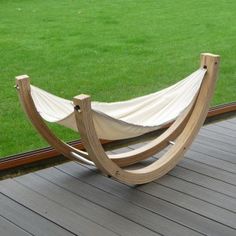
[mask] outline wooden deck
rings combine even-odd
[[[156,235],[182,236],[189,235],[212,235],[217,236],[236,235],[236,117],[210,125],[204,126],[182,162],[168,174],[162,178],[149,184],[138,186],[129,186],[103,176],[94,168],[83,166],[76,163],[70,162],[11,179],[7,179],[0,182],[0,236],[42,235],[49,236],[55,235],[59,236],[76,235],[98,236],[127,235],[143,236]],[[158,157],[157,155],[142,163],[144,165]],[[119,152],[128,148],[121,148],[113,152]],[[127,149],[135,148],[135,144]]]

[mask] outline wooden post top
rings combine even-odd
[[[214,58],[221,57],[219,55],[210,53],[201,53],[201,56],[205,56],[214,57]]]
[[[78,95],[73,98],[73,102],[75,106],[76,111],[77,110],[90,111],[91,109],[91,97],[89,95],[83,94],[79,94],[81,95]]]
[[[207,53],[201,53],[200,58],[200,67],[209,69],[211,67],[218,66],[218,65],[220,61],[220,56],[215,54]]]
[[[20,75],[15,77],[17,81],[18,80],[29,80],[30,79],[28,75]]]
[[[28,88],[26,89],[30,90],[30,77],[27,75],[19,75],[21,76],[17,76],[15,77],[16,81],[16,88],[20,89],[24,88]]]

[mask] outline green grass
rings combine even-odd
[[[69,99],[80,93],[87,93],[92,95],[93,100],[108,101],[122,100],[146,94],[167,86],[179,80],[193,71],[198,67],[200,52],[210,52],[220,54],[222,59],[219,79],[213,103],[218,104],[236,100],[236,13],[235,15],[236,1],[190,0],[160,1],[110,0],[66,0],[62,1],[50,0],[45,1],[29,0],[2,0],[0,10],[0,113],[0,156],[4,156],[41,147],[47,145],[36,133],[25,117],[18,101],[16,92],[13,88],[15,75],[28,74],[32,79],[32,83],[58,95]],[[53,126],[58,135],[66,140],[77,139],[78,135],[64,128]]]

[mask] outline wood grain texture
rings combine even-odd
[[[198,96],[190,117],[187,123],[178,137],[175,141],[175,143],[162,157],[152,164],[146,167],[135,170],[125,170],[121,168],[107,156],[97,137],[92,117],[91,102],[89,95],[80,95],[74,98],[74,104],[80,108],[79,110],[75,110],[76,124],[81,135],[82,141],[91,159],[102,172],[108,175],[110,175],[124,182],[131,184],[141,184],[149,182],[164,175],[173,168],[174,168],[188,148],[197,134],[205,119],[209,108],[209,104],[214,91],[217,76],[219,61],[219,56],[208,54],[201,54],[201,67],[207,67],[207,72],[204,77]]]
[[[107,178],[97,173],[95,169],[89,167],[78,165],[74,165],[71,163],[65,163],[67,164],[59,165],[58,169],[72,176],[77,179],[94,187],[102,190],[108,194],[115,195],[125,200],[151,211],[168,218],[185,226],[207,235],[234,235],[236,231],[215,221],[214,219],[209,219],[209,218],[189,210],[176,204],[175,201],[170,202],[169,199],[165,199],[160,196],[155,196],[147,192],[140,190],[140,188],[132,188],[129,186],[118,182],[111,178]],[[85,175],[88,171],[90,169],[89,174]],[[199,186],[193,185],[197,188]],[[169,225],[171,228],[171,221]],[[168,175],[165,176],[168,178]],[[184,200],[182,197],[182,201]]]
[[[93,164],[82,158],[77,158],[72,154],[75,153],[79,156],[86,157],[89,161],[89,157],[86,154],[86,153],[77,149],[73,147],[61,140],[55,135],[53,133],[48,127],[38,112],[33,101],[30,90],[30,80],[28,76],[27,75],[23,75],[21,76],[17,76],[16,79],[16,84],[20,101],[21,101],[22,106],[31,122],[42,137],[60,153],[65,156],[72,160],[74,160],[78,161],[82,163]]]
[[[9,236],[28,236],[33,235],[29,233],[23,229],[20,228],[13,223],[4,218],[0,216],[0,235]]]
[[[132,235],[136,232],[139,232],[143,235],[147,235],[154,236],[156,232],[158,235],[158,228],[150,227],[150,230],[140,226],[141,221],[136,221],[131,216],[129,220],[125,219],[125,214],[116,214],[120,212],[116,210],[117,205],[113,205],[113,210],[111,209],[108,210],[106,206],[112,200],[107,198],[107,196],[101,192],[97,191],[98,192],[93,191],[90,187],[85,184],[75,181],[68,176],[68,178],[61,177],[58,173],[58,171],[53,168],[49,168],[51,169],[44,170],[38,174],[31,174],[28,176],[23,176],[16,178],[18,182],[36,192],[41,194],[49,199],[66,208],[103,227],[119,235]],[[141,218],[145,216],[145,211],[141,212],[139,212],[142,216],[142,217],[138,214],[137,218]],[[99,204],[96,204],[96,198],[100,199],[99,200]],[[101,201],[102,197],[106,204]],[[125,202],[123,202],[123,206],[125,206]],[[132,211],[136,211],[135,207]],[[56,180],[62,180],[58,182]]]
[[[193,235],[236,236],[235,226],[236,208],[236,194],[234,165],[229,161],[233,159],[232,153],[227,152],[200,142],[203,137],[199,135],[182,161],[178,163],[176,167],[165,176],[146,185],[132,186],[120,182],[113,178],[108,178],[102,175],[94,166],[82,165],[77,162],[69,162],[19,177],[0,182],[0,217],[4,216],[4,223],[0,227],[6,223],[8,228],[4,235],[38,235],[47,231],[52,235],[82,235],[86,236],[95,235],[161,235],[165,236],[174,235],[186,236]],[[139,143],[131,146],[111,151],[118,154],[141,147],[144,143]],[[163,150],[158,154],[138,164],[140,167],[148,164],[160,157],[167,150]],[[229,144],[222,141],[220,148],[225,149]],[[219,140],[211,139],[212,143],[218,144]],[[230,118],[227,122],[235,126]],[[220,126],[221,122],[212,125]],[[219,157],[224,156],[225,161]],[[227,132],[226,126],[223,133]]]
[[[26,230],[28,232],[33,235],[50,235],[67,236],[71,236],[75,235],[62,227],[52,222],[31,210],[26,208],[15,201],[2,194],[0,194],[0,215],[4,216],[5,218],[19,227]],[[5,236],[3,235],[5,234],[0,234],[1,235]],[[10,235],[13,236],[15,235]]]
[[[102,226],[97,224],[67,208],[57,203],[26,187],[14,180],[8,179],[9,180],[4,180],[0,182],[0,190],[2,193],[10,198],[14,199],[20,204],[27,208],[29,208],[36,212],[40,215],[57,224],[76,234],[81,235],[98,235],[105,236],[118,235],[113,232],[107,229]]]

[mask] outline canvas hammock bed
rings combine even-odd
[[[125,101],[109,103],[91,102],[89,95],[81,95],[74,97],[73,102],[56,96],[45,91],[30,84],[28,76],[17,76],[17,86],[19,90],[20,99],[31,121],[42,136],[61,153],[70,158],[88,164],[94,164],[104,173],[115,177],[122,181],[135,184],[148,182],[156,178],[161,176],[174,167],[187,148],[191,143],[194,137],[204,121],[207,113],[215,82],[219,60],[219,56],[208,54],[202,54],[201,59],[201,65],[199,69],[184,79],[173,85],[160,91],[144,96]],[[152,131],[157,130],[170,122],[174,123],[160,136],[143,147],[132,151],[117,155],[107,155],[100,144],[99,139],[115,140],[136,137]],[[55,122],[79,132],[83,143],[87,152],[75,149],[57,138],[48,128],[44,120],[50,122]],[[120,168],[133,164],[154,154],[170,144],[171,142],[172,146],[163,157],[148,167],[136,170],[127,170]]]

